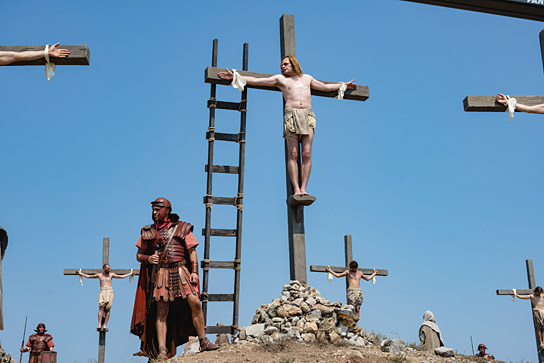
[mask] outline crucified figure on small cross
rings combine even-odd
[[[357,89],[352,80],[345,83],[324,83],[315,79],[311,75],[302,73],[299,63],[294,56],[287,56],[281,59],[281,73],[267,78],[246,77],[236,76],[243,78],[248,85],[278,87],[282,93],[285,101],[283,135],[286,140],[288,149],[288,160],[287,165],[288,171],[295,195],[308,195],[306,190],[311,170],[311,154],[316,122],[316,118],[311,108],[311,89],[324,92],[339,91],[339,98],[343,97],[343,92],[347,89]],[[218,77],[227,80],[233,80],[234,74],[227,68],[225,72],[218,73]],[[301,144],[301,155],[302,159],[299,182],[298,156],[299,144]]]
[[[88,278],[98,278],[100,281],[99,306],[97,331],[107,331],[107,325],[110,315],[110,311],[113,304],[113,296],[112,279],[115,278],[122,279],[136,274],[135,270],[126,274],[120,275],[110,272],[111,269],[109,264],[104,264],[102,272],[95,274],[86,274],[77,270],[75,274]]]

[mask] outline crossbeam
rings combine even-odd
[[[496,95],[486,95],[484,96],[467,96],[463,101],[464,110],[468,112],[506,112],[506,106],[496,102]],[[544,96],[510,96],[516,98],[517,102],[530,106],[544,103]]]
[[[388,276],[388,270],[382,269],[362,268],[357,269],[365,274],[373,274],[375,269],[379,272],[375,275],[378,276]],[[310,271],[313,272],[324,272],[322,273],[329,272],[326,270],[327,266],[323,265],[311,265],[310,267]],[[343,266],[344,267],[336,266],[330,266],[331,270],[337,273],[340,273],[345,271],[345,270],[349,269],[349,267]]]
[[[81,272],[87,274],[97,274],[103,272],[103,269],[81,269]],[[129,273],[132,271],[129,269],[111,269],[110,272],[113,273],[122,275],[125,274]],[[64,269],[63,272],[64,275],[77,275],[76,271],[79,271],[79,269]],[[139,269],[134,269],[134,273],[135,271],[138,276],[139,272]]]
[[[544,1],[540,0],[403,0],[406,1],[420,3],[439,6],[492,14],[513,17],[539,21],[544,21]]]
[[[219,78],[218,73],[221,72],[225,72],[225,68],[207,67],[205,70],[205,82],[207,83],[225,85],[230,85],[232,81]],[[344,99],[353,100],[364,101],[369,98],[369,90],[368,86],[358,84],[356,89],[347,89],[344,95]],[[267,78],[273,76],[273,74],[261,73],[245,71],[239,71],[237,72],[243,76],[248,76],[258,78]],[[333,98],[337,97],[337,92],[325,92],[312,89],[311,91],[311,95]],[[250,88],[275,91],[281,92],[279,88],[267,86],[257,86],[249,84],[245,87]],[[337,83],[339,82],[321,81],[326,84]]]
[[[51,57],[50,61],[58,65],[90,65],[90,53],[87,45],[60,45],[58,49],[67,49],[70,51],[70,55],[65,58],[59,58]],[[14,52],[31,51],[42,51],[45,49],[45,45],[33,45],[31,46],[0,46],[0,51],[10,51]],[[4,66],[37,66],[46,64],[45,58],[44,58],[34,60],[15,62]]]

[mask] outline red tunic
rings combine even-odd
[[[153,295],[155,288],[152,278],[154,265],[142,263],[139,276],[130,331],[141,339],[141,351],[151,358],[155,358],[159,353],[156,330],[156,301]],[[180,296],[169,303],[169,311],[167,319],[167,329],[166,346],[168,350],[168,357],[170,358],[176,355],[176,347],[187,342],[189,336],[197,336],[196,330],[192,323],[192,316],[190,308],[186,300]],[[145,255],[152,255],[155,251],[155,246],[159,243],[161,231],[175,228],[176,224],[179,224],[171,243],[179,243],[185,247],[184,256],[188,260],[188,250],[197,246],[198,242],[192,232],[192,225],[180,221],[167,225],[157,231],[153,225],[142,228],[142,234],[135,246],[143,250]],[[200,296],[200,287],[198,283],[191,288]],[[171,262],[166,257],[165,262]]]

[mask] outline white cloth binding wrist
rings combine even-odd
[[[47,81],[50,81],[53,77],[55,75],[54,71],[55,71],[56,66],[54,63],[50,63],[49,52],[49,45],[46,45],[44,52],[44,57],[46,62],[45,67],[45,73]]]
[[[515,301],[516,297],[515,294],[516,296],[516,289],[512,289],[513,293],[512,297],[512,301]]]
[[[505,112],[508,112],[509,114],[509,118],[510,122],[513,118],[516,107],[517,102],[516,98],[506,95],[507,101],[507,108]]]
[[[79,269],[80,276],[79,274],[78,277],[79,275],[79,279],[80,285],[83,285],[83,279],[81,275],[81,269]]]
[[[133,280],[134,280],[133,269],[131,269],[131,274],[129,278],[129,284],[132,284]]]
[[[247,82],[243,76],[239,74],[237,70],[236,69],[232,69],[233,76],[233,80],[232,81],[231,86],[238,89],[241,93],[243,91],[247,83]]]
[[[347,90],[347,86],[342,81],[342,84],[340,88],[338,90],[338,94],[336,98],[340,100],[342,100],[344,96],[345,91]]]
[[[376,283],[376,279],[375,274],[372,279],[372,284],[375,284]],[[376,272],[376,270],[373,271]]]

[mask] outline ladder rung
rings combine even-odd
[[[201,261],[201,268],[206,268],[206,267],[210,268],[225,269],[234,269],[238,265],[241,263],[237,263],[232,261],[208,261],[210,262]]]
[[[237,230],[235,229],[210,229],[210,236],[221,236],[236,237],[237,235]],[[205,229],[202,229],[202,235],[205,236]]]
[[[206,331],[206,334],[235,334],[236,330],[231,326],[207,326],[205,327]]]
[[[212,168],[212,172],[215,173],[223,173],[238,174],[239,170],[239,167],[235,166],[221,165],[213,165]],[[208,165],[205,165],[205,171],[208,172]]]
[[[239,138],[239,134],[235,134],[225,133],[214,132],[214,136],[215,140],[228,141],[234,142],[238,142]],[[206,132],[206,138],[210,140],[210,136],[211,132]]]
[[[238,198],[232,197],[216,197],[212,196],[210,197],[204,196],[203,198],[203,202],[204,204],[209,203],[223,205],[231,205],[235,206],[236,204],[236,199]]]
[[[234,301],[234,294],[209,294],[208,297],[207,301],[224,301],[228,302],[230,301]]]
[[[245,107],[246,102],[240,103],[232,102],[220,101],[216,101],[208,100],[208,108],[209,108],[213,105],[215,105],[215,108],[218,109],[234,110],[239,111],[246,108]]]

